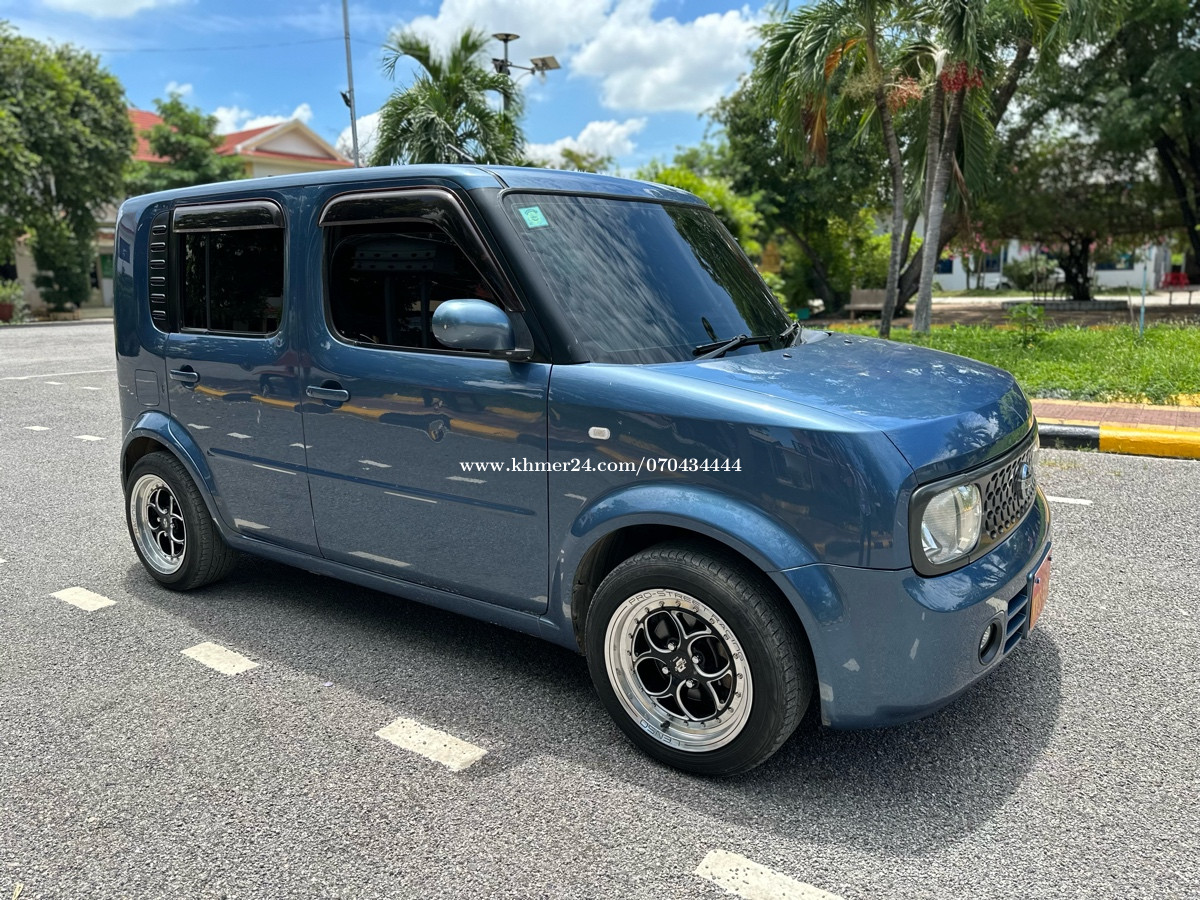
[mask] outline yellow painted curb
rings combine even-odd
[[[1099,449],[1104,452],[1179,458],[1200,458],[1200,429],[1129,427],[1110,426],[1101,424],[1100,428]]]

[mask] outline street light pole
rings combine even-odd
[[[504,49],[504,55],[502,60],[493,59],[493,63],[497,72],[508,77],[511,85],[511,65],[509,61],[509,42],[519,39],[519,35],[514,33],[496,33],[492,36],[503,43]],[[508,107],[508,93],[502,93],[502,111],[507,113]]]
[[[353,79],[348,12],[348,0],[342,0],[342,5],[345,47],[348,82],[348,91],[344,96],[350,110],[352,145],[353,160],[355,167],[361,166],[357,130],[357,121]]]
[[[538,57],[530,60],[531,66],[525,66],[511,63],[509,57],[509,42],[519,39],[519,35],[512,33],[495,33],[491,36],[504,44],[504,55],[502,59],[496,57],[492,60],[495,71],[509,78],[510,86],[514,84],[511,74],[512,69],[521,69],[526,74],[538,74],[544,78],[546,72],[561,68],[555,56]],[[508,93],[502,93],[502,110],[506,113],[508,109]]]

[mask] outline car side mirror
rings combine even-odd
[[[515,332],[507,314],[494,304],[478,299],[456,299],[442,302],[434,312],[432,319],[433,335],[445,346],[466,351],[485,352],[497,357],[515,360],[529,359],[532,350],[517,348]]]

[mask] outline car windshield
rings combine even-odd
[[[591,361],[614,363],[656,363],[688,360],[719,343],[744,335],[764,339],[733,349],[731,353],[755,353],[782,347],[793,339],[783,336],[792,323],[750,263],[710,210],[700,206],[565,195],[513,194],[506,198],[507,212],[583,350]]]

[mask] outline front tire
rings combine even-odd
[[[773,586],[760,572],[732,555],[688,542],[672,542],[649,548],[622,562],[604,579],[593,598],[585,628],[585,649],[593,682],[606,709],[631,740],[650,755],[674,767],[697,774],[726,775],[750,770],[772,756],[794,731],[810,701],[814,679],[807,647],[791,612],[783,609]]]
[[[134,464],[126,483],[126,519],[135,550],[148,573],[164,586],[181,591],[197,588],[225,577],[236,562],[239,555],[227,545],[217,529],[198,489],[181,463],[168,452],[147,453]]]

